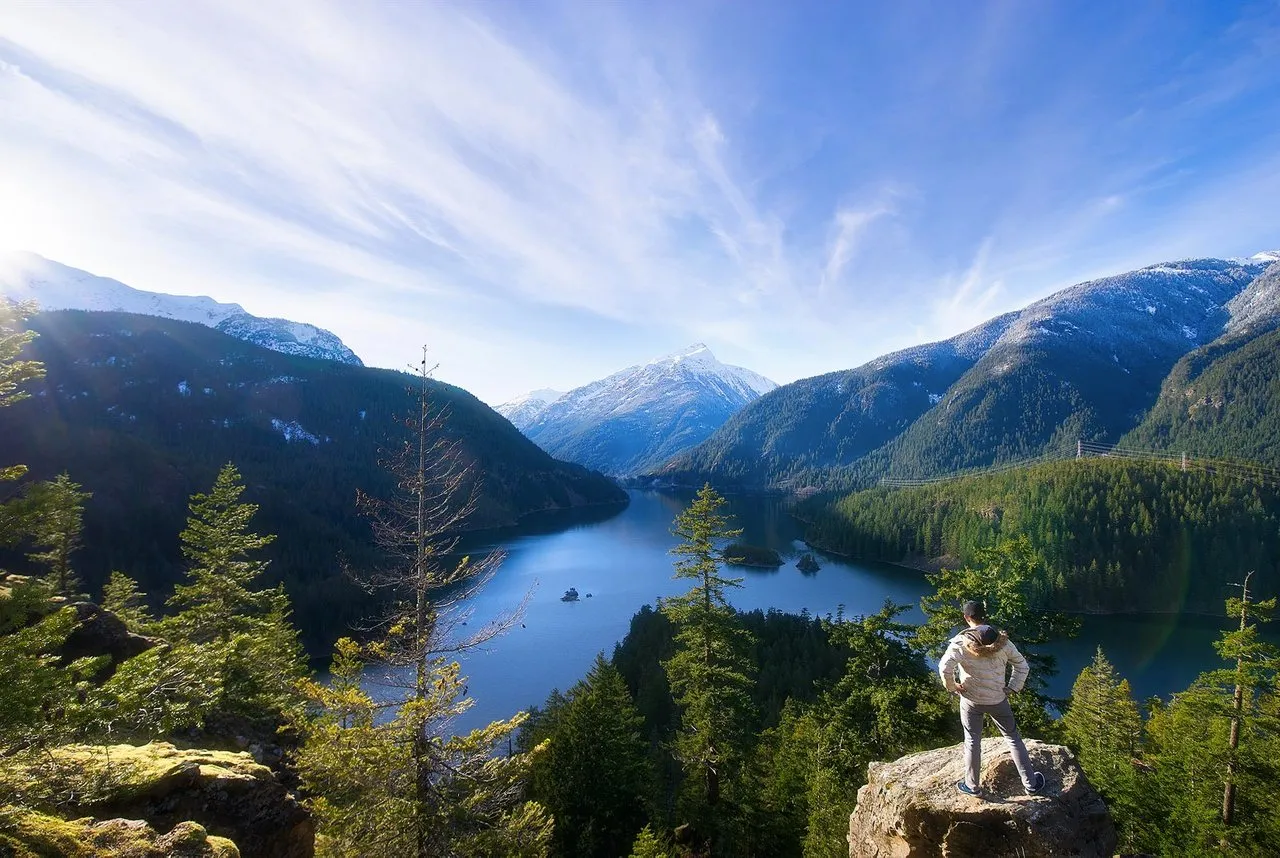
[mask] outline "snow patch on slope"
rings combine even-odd
[[[237,304],[219,302],[207,296],[179,296],[138,290],[116,280],[99,276],[26,252],[0,254],[0,294],[19,301],[34,301],[44,310],[68,309],[123,312],[162,317],[204,325],[238,338],[282,353],[327,359],[355,365],[363,365],[359,358],[333,333],[312,325],[283,319],[256,317]]]
[[[303,441],[316,445],[320,444],[320,437],[304,429],[296,420],[284,421],[274,418],[270,421],[273,428],[285,438],[286,442]]]

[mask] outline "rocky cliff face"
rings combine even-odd
[[[33,755],[12,757],[0,763],[0,787],[56,809],[64,819],[37,813],[20,814],[17,823],[0,826],[0,855],[17,844],[29,851],[15,854],[160,855],[260,858],[313,858],[315,831],[311,815],[269,769],[254,762],[249,754],[177,748],[170,743],[156,742],[143,745],[64,745]],[[35,847],[65,840],[102,850],[41,852]],[[125,850],[122,845],[137,841],[135,851]]]
[[[987,858],[1040,858],[1112,856],[1116,845],[1116,832],[1105,803],[1088,782],[1071,752],[1066,747],[1029,740],[1027,746],[1033,765],[1047,777],[1042,795],[1025,796],[1006,743],[1001,739],[984,739],[982,784],[988,791],[983,799],[961,794],[953,785],[964,776],[960,745],[912,754],[893,762],[870,764],[868,783],[859,790],[855,812],[850,816],[850,858],[942,858],[946,856],[983,856]]]

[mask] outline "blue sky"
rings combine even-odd
[[[146,289],[237,301],[259,315],[280,315],[329,327],[373,365],[407,366],[425,341],[440,364],[439,376],[496,403],[536,387],[567,388],[701,340],[720,356],[783,382],[859,364],[889,350],[948,336],[1074,282],[1173,258],[1247,255],[1280,247],[1280,2],[752,3],[748,2],[411,4],[285,0],[88,3],[18,1],[0,7],[0,248],[24,249]]]

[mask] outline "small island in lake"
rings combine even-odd
[[[820,565],[811,552],[805,552],[800,557],[796,565],[799,570],[803,573],[811,573],[819,571]]]
[[[783,559],[775,549],[736,542],[726,547],[723,552],[724,560],[731,565],[767,568],[776,568],[783,565]]]
[[[579,601],[579,595],[575,587],[570,587],[561,598],[561,601],[571,602],[572,601]]]

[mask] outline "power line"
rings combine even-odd
[[[1081,440],[1070,448],[1052,449],[1037,456],[1004,462],[989,466],[959,470],[931,477],[907,478],[883,477],[878,484],[885,487],[910,487],[930,485],[967,477],[992,475],[1054,462],[1095,458],[1110,458],[1143,461],[1175,467],[1185,472],[1194,470],[1235,479],[1241,479],[1265,484],[1272,483],[1280,484],[1280,467],[1246,460],[1207,458],[1181,452],[1146,450]]]

